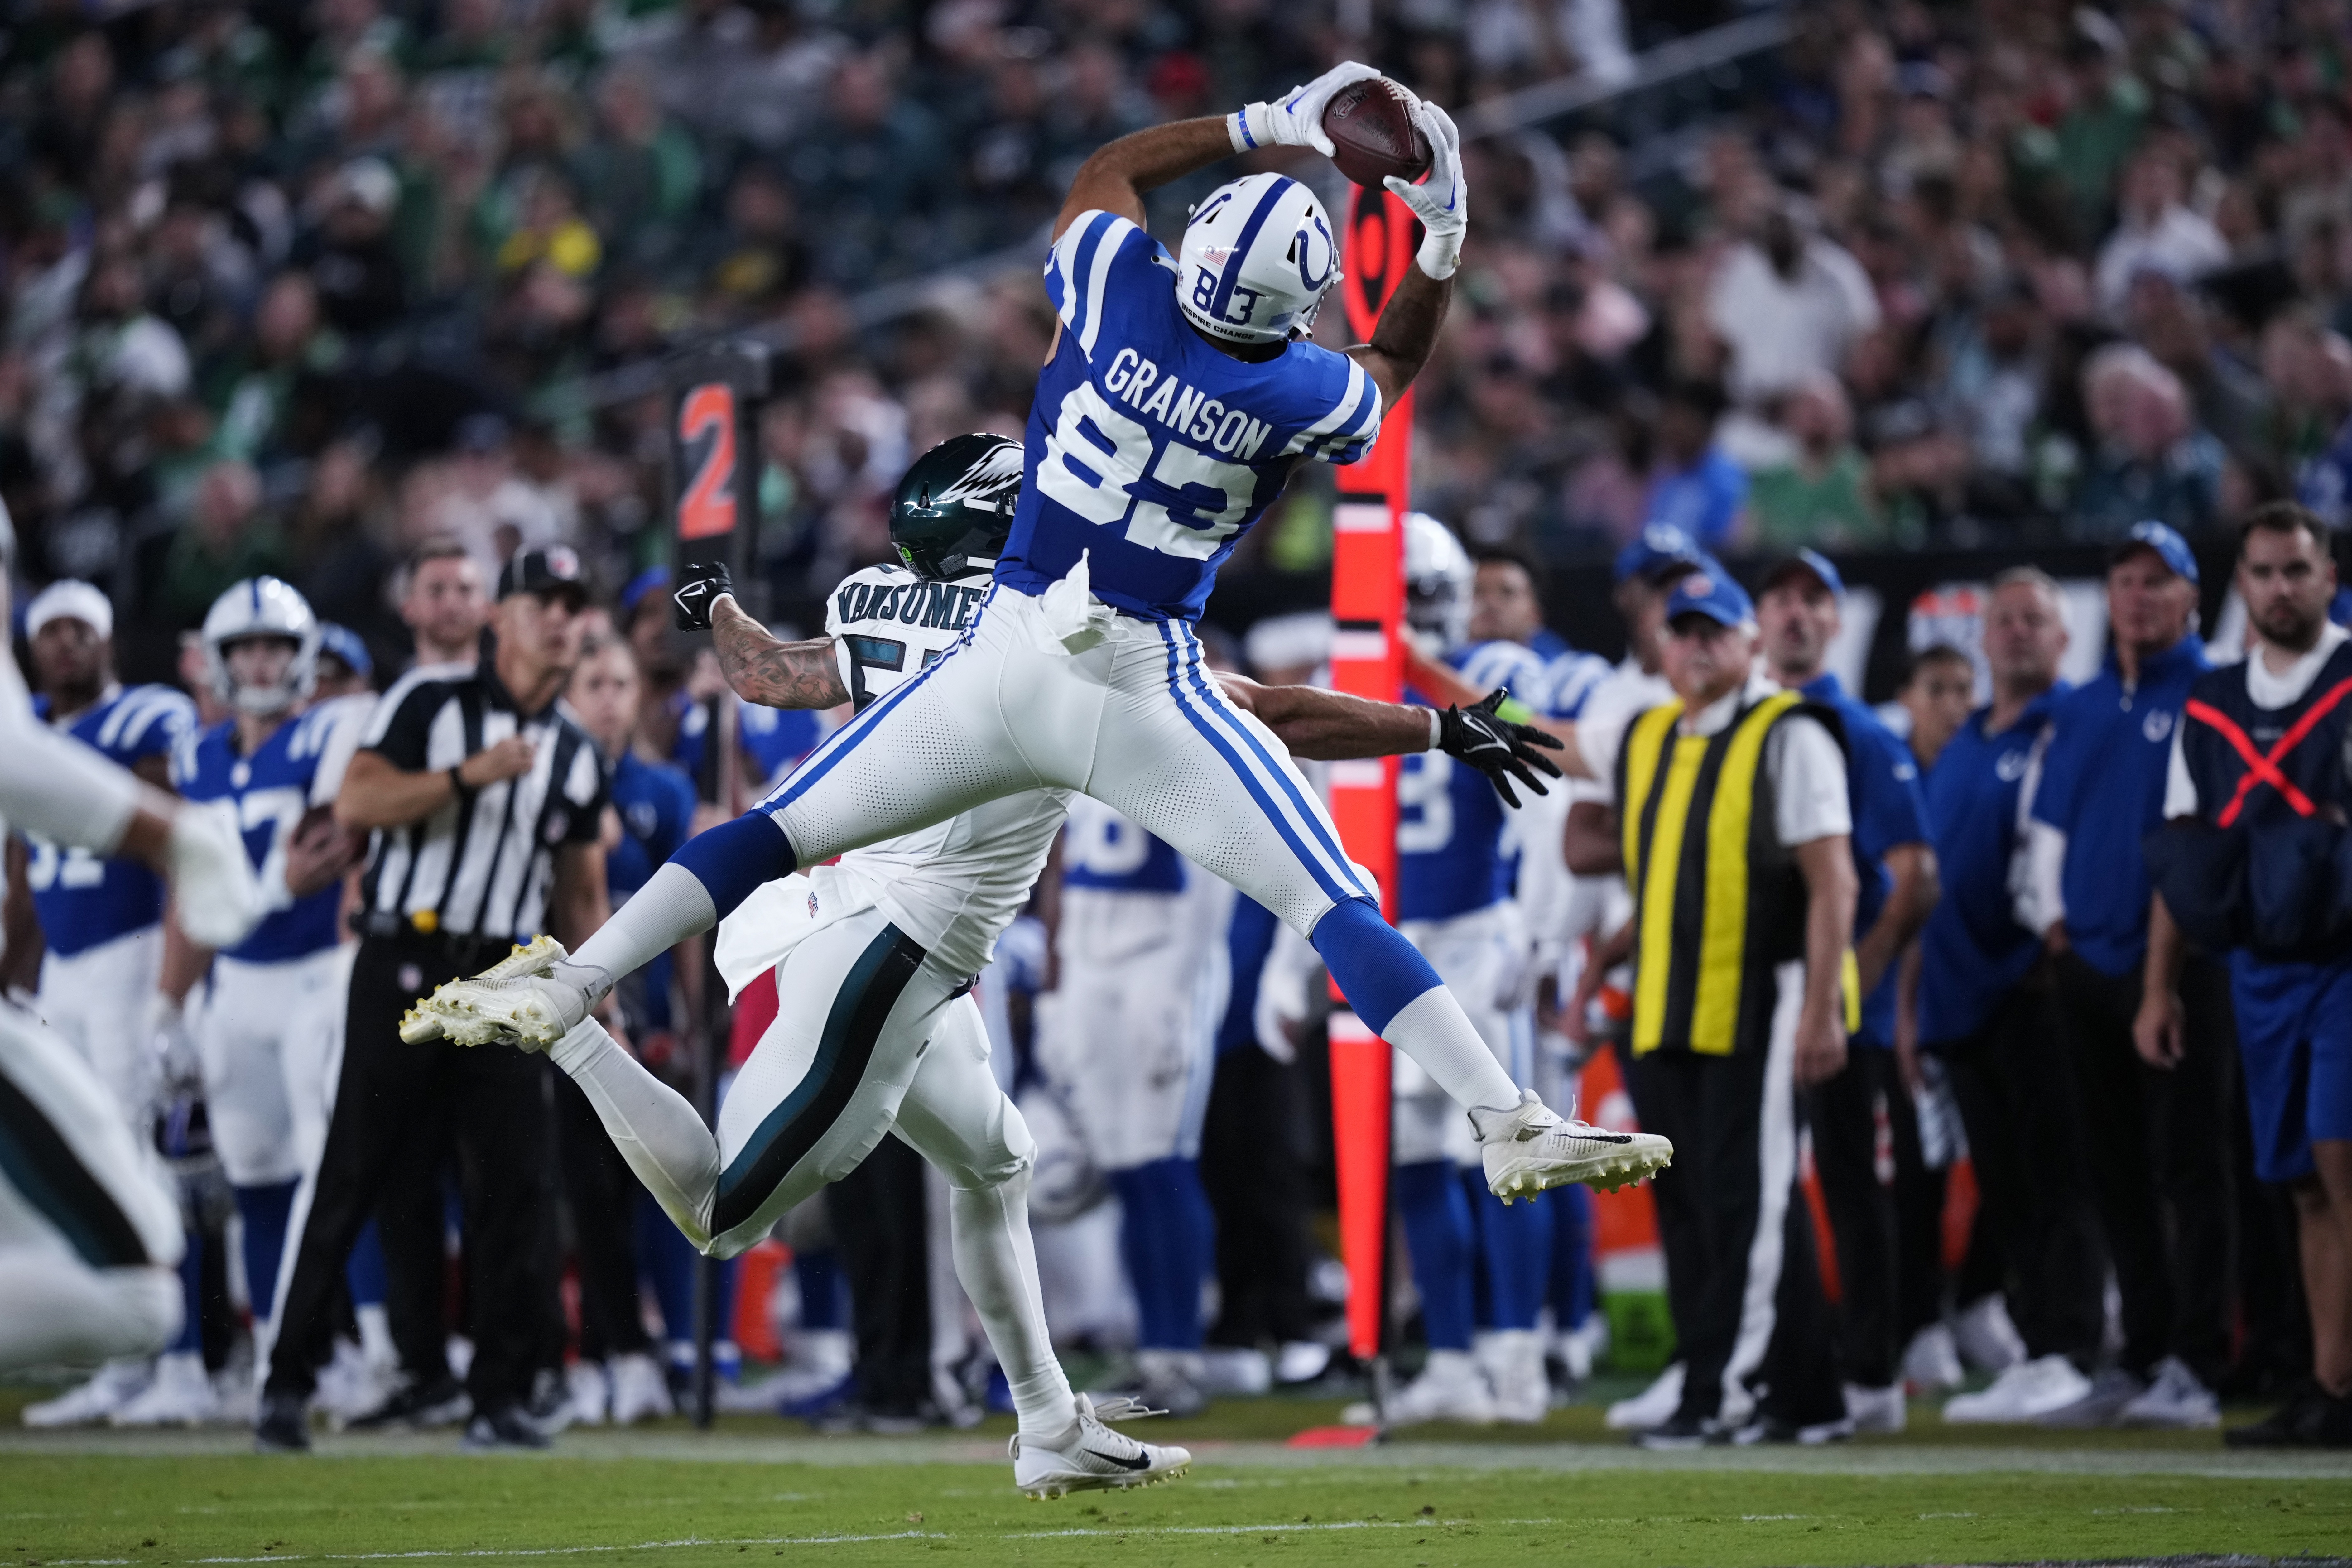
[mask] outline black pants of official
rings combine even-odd
[[[2041,976],[2010,992],[1975,1034],[1937,1047],[1961,1117],[1979,1193],[1981,1228],[1988,1228],[2000,1260],[2007,1308],[2031,1357],[2063,1354],[2087,1371],[2095,1363],[2104,1330],[2105,1254],[2084,1143],[2083,1121],[2072,1060],[2060,1037],[2054,993]]]
[[[529,1394],[545,1292],[556,1288],[542,1264],[543,1216],[553,1200],[549,1106],[542,1061],[508,1047],[462,1047],[437,1041],[411,1046],[398,1037],[401,1015],[432,984],[491,963],[507,945],[373,938],[363,942],[355,960],[348,1003],[346,1044],[339,1086],[313,1197],[285,1297],[267,1386],[269,1396],[307,1396],[316,1384],[312,1369],[325,1360],[332,1328],[331,1300],[352,1244],[387,1187],[414,1205],[436,1190],[446,1152],[455,1150],[467,1222],[467,1294],[476,1350],[467,1383],[478,1410],[523,1402]],[[393,1291],[413,1295],[423,1288],[401,1278],[402,1248],[386,1247]]]
[[[826,1188],[828,1212],[851,1294],[857,1395],[868,1407],[895,1414],[914,1413],[933,1396],[930,1374],[931,1330],[924,1162],[911,1148],[894,1136],[884,1138],[853,1173]]]
[[[1833,1237],[1839,1284],[1838,1322],[1842,1368],[1846,1381],[1874,1390],[1894,1384],[1900,1355],[1900,1279],[1896,1200],[1893,1188],[1880,1180],[1876,1152],[1880,1104],[1902,1094],[1890,1048],[1854,1044],[1843,1072],[1803,1093],[1816,1169]]]
[[[1634,1059],[1629,1079],[1641,1126],[1673,1142],[1676,1161],[1652,1179],[1668,1271],[1669,1307],[1685,1371],[1681,1414],[1707,1419],[1720,1415],[1725,1374],[1736,1353],[1752,1359],[1756,1337],[1762,1336],[1762,1354],[1744,1381],[1761,1391],[1758,1414],[1800,1426],[1840,1419],[1844,1405],[1813,1238],[1811,1215],[1797,1180],[1795,1097],[1785,1081],[1773,1085],[1762,1050],[1720,1058],[1659,1049]],[[1766,1160],[1775,1161],[1777,1223],[1768,1215]]]
[[[1216,1218],[1216,1263],[1222,1308],[1211,1342],[1222,1345],[1251,1347],[1310,1339],[1314,1327],[1308,1300],[1304,1104],[1296,1065],[1278,1062],[1253,1045],[1226,1050],[1217,1061],[1204,1126],[1200,1165],[1202,1183]]]
[[[2080,1096],[2080,1126],[2107,1247],[2121,1297],[2125,1368],[2143,1376],[2167,1354],[2178,1356],[2210,1387],[2217,1386],[2230,1366],[2235,1260],[2234,1124],[2229,1117],[2235,1063],[2234,1023],[2225,970],[2196,956],[2185,963],[2179,988],[2186,1016],[2184,1059],[2170,1070],[2154,1069],[2138,1058],[2131,1030],[2142,994],[2140,972],[2107,976],[2070,952],[2058,964],[2059,1002]]]
[[[584,1094],[570,1079],[557,1072],[553,1089],[556,1132],[578,1266],[581,1319],[579,1351],[583,1359],[601,1361],[617,1355],[651,1351],[651,1343],[643,1323],[634,1244],[635,1220],[640,1186]]]

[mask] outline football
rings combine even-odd
[[[1410,183],[1417,181],[1430,170],[1433,157],[1428,140],[1413,120],[1404,94],[1386,78],[1369,78],[1335,94],[1325,108],[1320,124],[1334,145],[1333,160],[1341,173],[1357,184],[1380,190],[1386,176],[1396,175]]]

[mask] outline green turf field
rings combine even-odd
[[[2227,1455],[2211,1433],[2128,1436],[1944,1430],[1922,1405],[1906,1437],[1818,1450],[1720,1450],[1658,1458],[1603,1439],[1596,1406],[1560,1412],[1537,1436],[1426,1429],[1378,1450],[1316,1453],[1283,1447],[1276,1436],[1329,1416],[1336,1405],[1302,1400],[1232,1401],[1201,1422],[1155,1422],[1152,1436],[1195,1447],[1192,1476],[1149,1490],[1029,1503],[1013,1493],[999,1426],[940,1439],[820,1439],[776,1420],[733,1416],[707,1435],[677,1425],[566,1435],[550,1456],[464,1457],[448,1436],[321,1439],[311,1458],[246,1455],[239,1433],[31,1435],[15,1427],[16,1397],[0,1397],[0,1563],[409,1561],[719,1563],[780,1557],[807,1562],[1095,1563],[1591,1564],[1799,1565],[2074,1562],[2216,1554],[2264,1558],[2352,1556],[2352,1455]]]

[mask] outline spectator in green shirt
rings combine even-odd
[[[1888,528],[1872,489],[1868,461],[1852,438],[1853,412],[1843,384],[1833,374],[1815,373],[1805,377],[1785,396],[1781,424],[1797,448],[1789,462],[1763,468],[1752,476],[1748,500],[1755,542],[1764,551],[1783,553],[1806,546],[1832,549],[1873,547],[1887,542]]]

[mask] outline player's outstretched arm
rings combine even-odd
[[[1080,166],[1051,234],[1056,240],[1083,212],[1103,210],[1141,225],[1146,221],[1141,194],[1176,180],[1230,156],[1272,145],[1305,146],[1329,156],[1335,149],[1321,129],[1322,111],[1333,95],[1352,83],[1380,74],[1369,66],[1350,60],[1270,101],[1250,104],[1230,115],[1178,121],[1130,133],[1101,147]]]
[[[1385,307],[1370,342],[1347,351],[1365,368],[1381,395],[1383,408],[1391,406],[1414,379],[1433,351],[1446,315],[1466,224],[1466,189],[1461,163],[1458,132],[1443,109],[1415,100],[1412,111],[1433,150],[1431,174],[1417,185],[1391,175],[1385,185],[1412,209],[1423,226],[1423,237],[1415,260]]]
[[[733,598],[730,576],[723,562],[688,564],[672,595],[678,630],[711,630],[722,672],[735,694],[752,703],[780,709],[825,709],[851,700],[835,662],[835,639],[829,636],[790,643],[776,637]]]
[[[1266,725],[1294,755],[1318,761],[1442,751],[1487,773],[1510,805],[1518,805],[1510,782],[1515,780],[1538,795],[1549,793],[1539,775],[1559,776],[1559,769],[1543,752],[1559,749],[1559,742],[1535,728],[1501,719],[1496,711],[1506,694],[1499,689],[1476,703],[1441,710],[1387,703],[1307,686],[1264,686],[1235,675],[1220,673],[1217,678],[1228,699]]]

